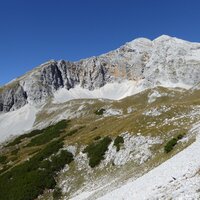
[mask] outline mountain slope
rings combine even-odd
[[[194,198],[199,198],[199,163],[198,159],[199,145],[199,138],[195,139],[199,132],[200,110],[200,44],[185,41],[167,36],[162,36],[152,41],[144,38],[136,39],[115,50],[102,55],[75,62],[61,61],[49,61],[11,82],[0,89],[0,191],[0,199],[14,200],[33,199],[41,200],[74,199],[131,199],[135,195],[135,199],[155,199],[181,198],[188,194],[187,199]],[[175,168],[180,170],[175,173]],[[144,196],[144,186],[146,191]]]
[[[65,167],[55,176],[56,180],[56,187],[61,188],[62,195],[62,199],[97,199],[117,188],[127,184],[131,181],[133,181],[150,171],[194,142],[196,135],[196,131],[190,131],[195,123],[199,123],[200,115],[199,99],[200,95],[199,90],[171,89],[160,87],[149,89],[118,101],[93,99],[73,100],[62,103],[54,104],[46,104],[37,114],[35,122],[36,127],[45,127],[49,124],[55,124],[64,118],[70,120],[65,130],[60,133],[42,132],[20,136],[6,144],[1,150],[1,156],[6,156],[6,163],[0,163],[1,175],[8,173],[17,166],[21,166],[25,161],[33,159],[43,151],[48,145],[52,145],[52,142],[61,140],[64,144],[58,152],[65,150],[70,151],[73,155],[74,161]],[[112,139],[99,165],[94,167],[90,167],[88,154],[84,152],[84,149],[92,144],[97,144],[102,141],[106,136]],[[165,145],[174,137],[178,137],[181,133],[183,137],[175,146],[171,152],[167,153],[164,150]],[[53,190],[44,190],[38,199],[53,199]],[[124,142],[119,144],[119,152],[114,144],[118,136],[123,137]],[[3,183],[4,187],[8,184]],[[50,167],[51,163],[47,165]]]
[[[16,79],[4,86],[0,88],[0,117],[5,118],[4,113],[7,112],[18,110],[28,104],[36,110],[50,101],[53,103],[62,103],[69,100],[84,98],[105,98],[117,100],[137,93],[146,89],[155,87],[156,86],[190,88],[199,84],[200,76],[200,44],[196,43],[192,43],[175,38],[163,35],[153,41],[143,38],[136,39],[126,44],[115,50],[99,56],[81,60],[77,62],[62,61],[56,61],[52,60],[37,67],[23,76]],[[8,136],[17,134],[12,131],[8,134],[2,130],[4,135]],[[2,122],[0,122],[1,127],[9,128]],[[30,130],[33,126],[29,126]],[[25,130],[21,129],[21,133]],[[21,111],[18,112],[20,116]]]
[[[134,181],[128,183],[124,185],[120,188],[111,192],[99,199],[134,199],[168,199],[199,199],[200,197],[199,189],[200,177],[199,173],[200,161],[199,157],[200,149],[200,141],[199,136],[200,128],[199,130],[200,124],[198,123],[192,128],[191,132],[196,132],[197,136],[197,140],[192,145],[176,155],[164,163],[154,169],[148,173]]]

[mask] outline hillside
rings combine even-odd
[[[192,131],[194,124],[198,123],[200,117],[199,96],[200,94],[198,90],[169,89],[161,87],[158,87],[153,89],[149,89],[137,94],[118,101],[110,100],[97,100],[93,99],[77,100],[72,100],[65,103],[54,104],[51,108],[47,105],[37,114],[35,126],[41,127],[50,122],[55,123],[64,118],[70,119],[70,122],[63,122],[67,125],[61,132],[56,129],[52,132],[46,131],[33,132],[17,137],[12,141],[6,144],[1,150],[1,157],[6,157],[5,161],[1,162],[1,176],[11,173],[15,166],[19,166],[23,165],[24,161],[33,159],[47,148],[48,144],[52,145],[52,141],[60,141],[65,142],[58,148],[71,152],[74,160],[56,175],[56,187],[61,188],[63,199],[95,199],[110,191],[136,179],[151,170],[165,161],[195,141],[196,135],[199,131]],[[100,157],[100,163],[91,168],[89,155],[83,150],[89,145],[101,143],[108,136],[111,140],[106,149],[104,157]],[[165,151],[165,145],[174,138],[178,138],[177,143],[168,154]],[[43,190],[44,194],[38,199],[51,199],[53,191]],[[115,143],[116,138],[120,136],[123,137],[123,142]],[[14,190],[14,188],[9,188],[8,193]],[[6,187],[5,182],[2,186]],[[98,151],[95,155],[98,157]]]
[[[97,199],[144,199],[196,199],[200,198],[199,187],[199,170],[200,162],[198,158],[199,150],[200,92],[200,44],[185,41],[167,36],[162,36],[152,41],[144,38],[140,38],[127,43],[120,48],[102,55],[75,62],[52,60],[39,66],[31,71],[0,88],[0,192],[0,200],[46,200],[71,199],[76,200],[86,199],[90,200]]]

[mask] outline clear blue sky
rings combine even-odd
[[[0,0],[0,85],[4,84],[12,79],[21,75],[40,64],[51,59],[62,59],[74,61],[79,59],[101,54],[118,47],[126,42],[138,37],[145,37],[153,39],[160,35],[165,34],[192,41],[200,41],[200,0]]]

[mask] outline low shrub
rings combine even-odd
[[[18,147],[16,150],[15,148],[12,152],[11,150],[11,155],[17,155],[17,154],[19,151]]]
[[[99,109],[94,112],[96,115],[103,115],[105,111],[105,109],[103,108]]]
[[[164,147],[164,151],[167,153],[168,153],[173,150],[174,146],[177,144],[178,140],[182,139],[184,136],[183,134],[181,134],[177,135],[174,139],[173,137],[170,141],[168,141]]]
[[[85,148],[83,152],[83,153],[87,153],[89,158],[89,163],[90,167],[94,168],[96,166],[100,164],[101,160],[105,159],[104,158],[105,153],[108,149],[108,147],[111,142],[112,141],[110,137],[106,137],[101,140],[94,143],[92,143]]]
[[[184,134],[179,134],[177,137],[178,140],[181,140],[184,136]]]
[[[95,127],[90,130],[93,131],[97,129],[99,127]]]
[[[6,147],[14,146],[21,143],[21,139],[22,141],[21,137],[18,137],[11,142],[6,145]]]
[[[7,161],[7,157],[3,155],[1,156],[0,157],[0,164],[5,164]]]
[[[80,130],[84,128],[85,128],[85,126],[81,126],[77,128],[69,131],[69,132],[66,133],[66,136],[71,136],[75,134]]]
[[[73,154],[65,150],[62,150],[59,155],[54,156],[51,158],[51,162],[50,164],[52,171],[59,171],[67,164],[71,163],[73,160]]]
[[[101,138],[101,136],[97,136],[93,139],[96,140],[102,139]]]
[[[11,167],[5,165],[4,166],[0,171],[0,175],[6,171]]]
[[[120,149],[120,145],[124,143],[124,140],[122,136],[117,136],[114,141],[114,145],[116,146],[118,152]]]
[[[11,157],[10,156],[9,161],[15,162],[13,161],[15,161],[19,158],[15,155]]]
[[[54,141],[50,143],[43,149],[38,153],[31,158],[38,161],[41,161],[45,159],[59,151],[59,149],[63,147],[63,142],[59,140],[55,140],[57,141]]]
[[[167,153],[168,153],[173,150],[174,146],[176,145],[178,140],[176,139],[178,138],[174,138],[169,141],[167,143],[164,147],[164,151]]]
[[[5,167],[0,172],[0,199],[13,200],[31,200],[35,199],[42,194],[45,189],[53,189],[57,183],[54,178],[58,172],[66,165],[73,161],[73,155],[69,152],[65,150],[59,151],[63,147],[63,143],[62,139],[59,139],[51,141],[51,140],[56,138],[67,126],[67,121],[64,120],[54,125],[41,130],[32,132],[19,137],[12,145],[16,144],[24,138],[36,136],[37,137],[32,138],[32,145],[45,144],[49,142],[44,148],[40,150],[38,149],[36,153],[33,157],[26,161],[14,167],[9,170]],[[6,156],[0,156],[0,162],[5,163],[7,160]],[[11,156],[17,154],[18,149],[16,149],[11,152]],[[33,139],[38,138],[37,141]]]
[[[76,129],[72,130],[68,132],[67,132],[66,136],[71,136],[78,132],[79,129]]]
[[[49,142],[55,138],[58,138],[60,135],[64,130],[67,126],[68,125],[68,121],[64,120],[61,121],[54,125],[52,125],[42,130],[42,133],[36,137],[33,138],[27,146],[28,147],[33,146],[37,146],[45,144]]]
[[[62,194],[61,188],[57,187],[56,187],[53,192],[53,199],[55,200],[59,200],[61,198]]]
[[[11,142],[6,145],[6,147],[14,146],[21,143],[23,139],[28,138],[30,138],[40,134],[44,131],[42,130],[34,130],[29,133],[25,134],[24,134],[14,139],[15,140]]]
[[[37,154],[28,160],[14,167],[0,176],[0,199],[13,200],[33,200],[43,193],[44,189],[52,189],[56,186],[56,182],[54,178],[59,170],[63,168],[65,164],[69,164],[73,159],[73,155],[69,152],[64,150],[57,154],[62,147],[64,143],[59,140],[50,143],[42,150]]]

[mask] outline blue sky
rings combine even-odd
[[[74,61],[79,59],[101,54],[116,48],[128,41],[132,40],[138,37],[146,37],[150,39],[154,39],[160,35],[165,34],[192,41],[200,42],[200,29],[199,25],[200,17],[200,1],[196,0],[0,0],[0,86],[16,77],[22,75],[38,65],[51,59],[62,59]]]

